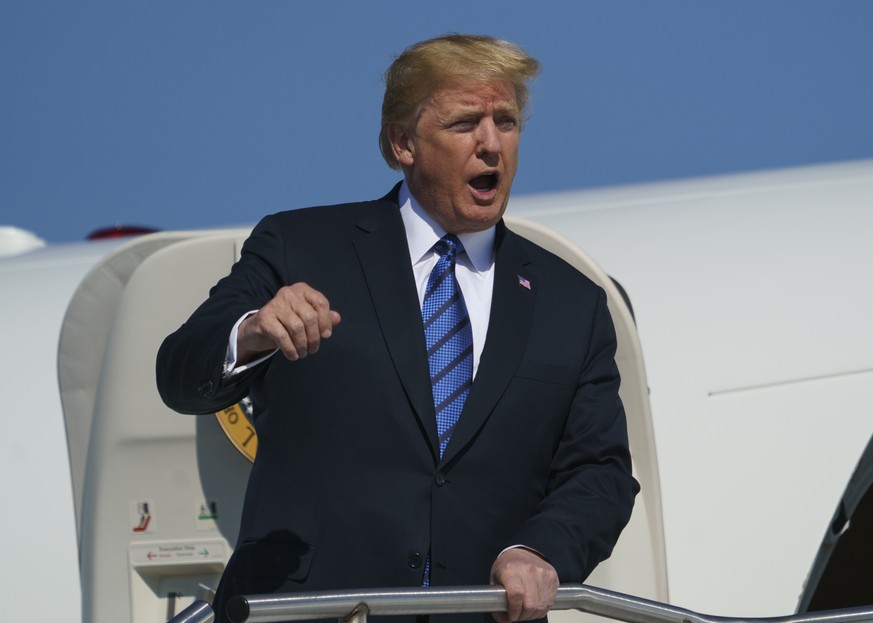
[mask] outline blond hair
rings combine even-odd
[[[448,34],[412,45],[396,58],[385,74],[385,92],[383,100],[381,128],[379,137],[380,151],[391,169],[400,169],[388,137],[388,128],[394,124],[412,130],[424,103],[441,85],[450,80],[507,81],[513,85],[519,112],[523,115],[528,99],[527,82],[539,72],[539,62],[514,43],[482,35]]]

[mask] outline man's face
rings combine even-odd
[[[424,105],[413,133],[395,129],[393,144],[411,191],[426,211],[450,234],[484,230],[496,224],[505,210],[517,167],[520,132],[520,116],[513,87],[510,83],[501,81],[486,82],[467,81],[449,83],[438,88]]]

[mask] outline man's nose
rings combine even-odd
[[[478,144],[477,151],[479,156],[490,154],[499,154],[502,149],[502,144],[500,140],[500,133],[494,121],[489,118],[485,118],[480,123],[478,129]]]

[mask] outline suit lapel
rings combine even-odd
[[[516,236],[507,230],[501,221],[497,232],[494,286],[488,332],[476,377],[451,440],[447,447],[441,463],[449,462],[472,440],[488,418],[507,387],[518,366],[525,349],[533,317],[536,287],[536,277],[531,270],[529,259],[520,246]],[[527,280],[527,286],[523,285],[520,278]]]
[[[357,225],[365,233],[353,241],[387,347],[406,394],[427,437],[434,459],[438,456],[437,429],[420,311],[403,224],[396,201],[396,188],[393,203],[387,198],[378,204],[371,213]]]

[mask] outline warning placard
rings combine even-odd
[[[218,503],[214,500],[196,500],[194,504],[194,509],[196,520],[196,526],[198,531],[218,531],[217,521],[219,518]]]
[[[155,505],[153,500],[129,500],[129,522],[130,530],[135,534],[147,534],[156,532],[156,525],[154,513],[154,509]]]
[[[194,564],[206,562],[224,562],[226,555],[226,544],[220,540],[209,540],[207,541],[177,542],[158,542],[131,544],[130,549],[131,561],[134,566],[151,566],[185,564]]]

